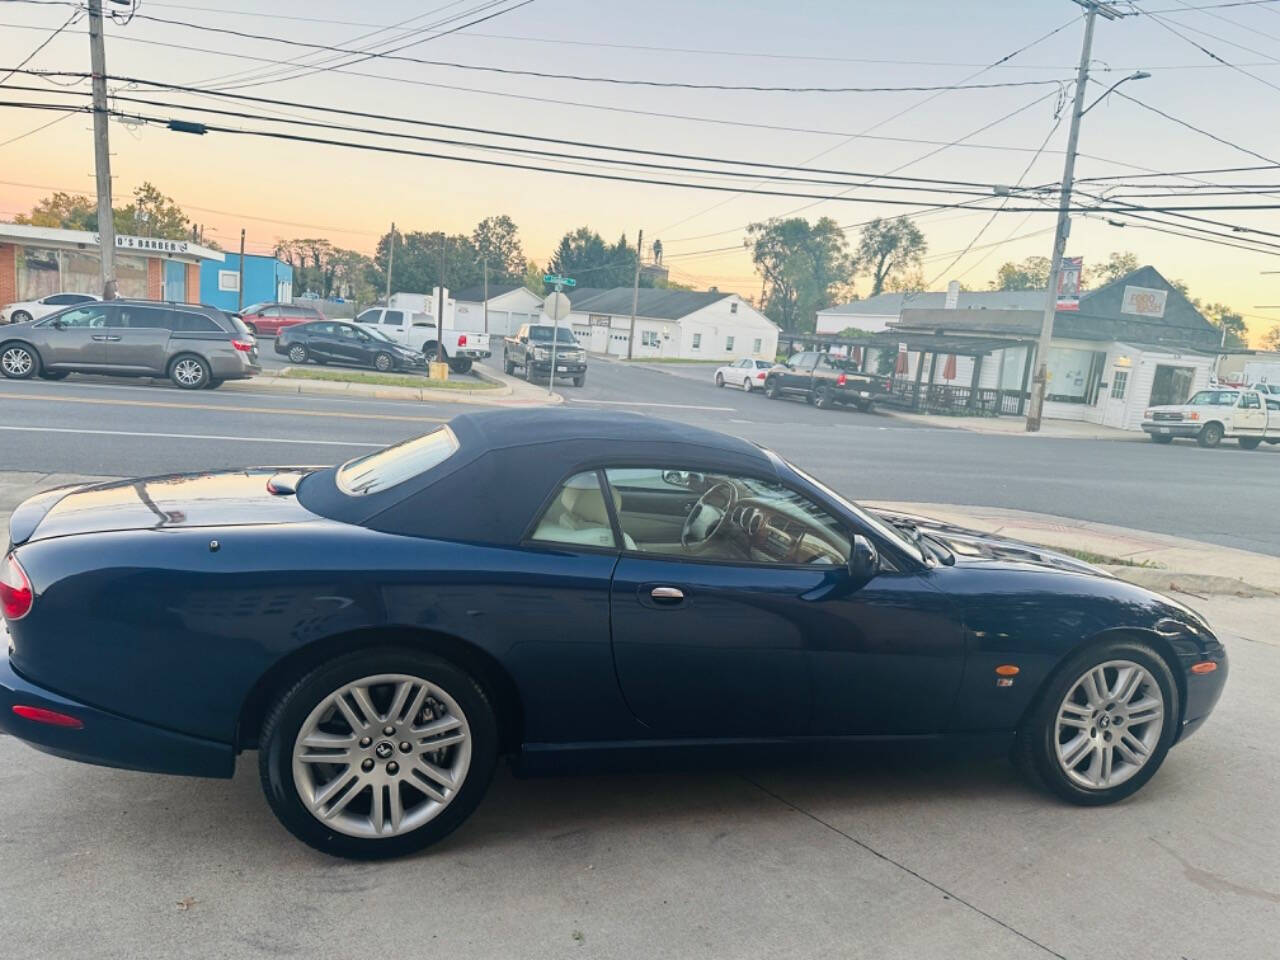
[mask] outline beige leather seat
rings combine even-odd
[[[612,529],[604,500],[595,476],[587,476],[571,478],[533,534],[533,539],[556,542],[613,547]],[[627,549],[636,549],[635,541],[624,533],[624,539]],[[613,491],[615,510],[621,506],[621,495]]]

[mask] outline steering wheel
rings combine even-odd
[[[704,549],[723,527],[738,499],[737,487],[731,481],[722,481],[713,485],[701,495],[684,519],[681,532],[681,546],[687,550],[696,553]],[[717,495],[724,496],[724,506],[716,506],[713,500]]]

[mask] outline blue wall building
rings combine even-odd
[[[261,302],[290,302],[292,298],[293,267],[270,256],[245,254],[243,306]],[[237,284],[240,254],[228,251],[223,262],[202,261],[200,273],[200,303],[232,311],[237,310],[240,300]]]

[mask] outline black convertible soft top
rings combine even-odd
[[[483,543],[514,544],[521,540],[534,517],[561,481],[578,471],[604,466],[639,466],[737,472],[769,479],[778,478],[773,460],[763,450],[747,441],[716,432],[637,414],[541,408],[463,413],[447,422],[460,444],[458,451],[437,466],[386,490],[362,496],[347,496],[336,484],[337,467],[310,474],[297,489],[301,504],[321,516],[390,533]]]

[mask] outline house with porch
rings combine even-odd
[[[1182,402],[1212,380],[1222,334],[1152,266],[1146,266],[1082,296],[1077,309],[1056,311],[1047,365],[1049,375],[1045,417],[1079,420],[1122,429],[1138,430],[1147,406]],[[884,332],[857,340],[856,356],[865,368],[891,373],[894,402],[913,410],[960,410],[1017,415],[1025,413],[1043,310],[1022,308],[965,309],[910,306],[908,300]],[[1043,302],[1045,292],[1031,291]]]

